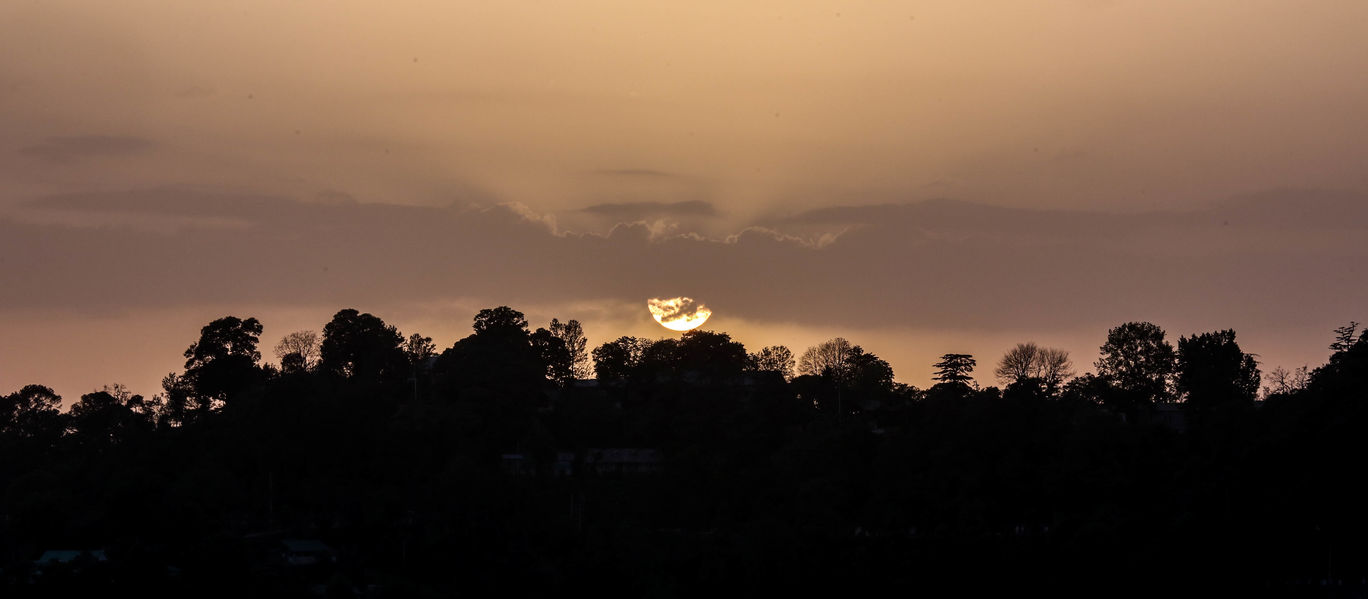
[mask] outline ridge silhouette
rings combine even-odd
[[[320,330],[290,333],[275,346],[280,365],[261,362],[259,321],[229,315],[205,325],[160,393],[148,399],[117,384],[83,395],[64,412],[52,389],[32,384],[0,397],[0,592],[7,597],[63,595],[118,587],[146,595],[400,596],[582,592],[630,596],[756,593],[988,592],[1034,590],[1068,594],[1141,594],[1161,591],[1359,596],[1368,591],[1368,513],[1356,492],[1368,446],[1368,335],[1352,323],[1335,331],[1328,363],[1297,376],[1281,370],[1261,392],[1259,366],[1228,329],[1179,337],[1176,349],[1154,323],[1124,323],[1108,332],[1093,371],[1074,377],[1068,353],[1024,343],[1006,352],[994,373],[1005,387],[981,386],[973,380],[974,356],[947,352],[937,364],[939,383],[925,390],[898,383],[885,360],[839,337],[795,355],[782,345],[751,352],[724,332],[696,330],[661,340],[624,337],[589,348],[577,320],[532,330],[522,312],[503,306],[478,312],[469,335],[442,349],[418,332],[405,336],[375,315],[345,308]]]

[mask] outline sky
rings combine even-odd
[[[891,362],[899,381],[925,387],[941,353],[973,353],[984,385],[1001,353],[1026,340],[1069,350],[1080,373],[1089,370],[1110,327],[1147,319],[1177,337],[1232,327],[1265,369],[1323,364],[1333,327],[1368,318],[1368,76],[1368,5],[1360,1],[1106,0],[859,2],[282,2],[11,1],[0,4],[0,394],[32,382],[50,385],[69,400],[113,382],[151,396],[207,322],[226,315],[261,319],[263,354],[288,332],[320,328],[341,308],[355,308],[447,347],[466,334],[477,310],[506,304],[526,313],[534,328],[554,318],[581,320],[592,347],[622,335],[669,337],[645,308],[650,297],[690,296],[714,311],[705,328],[729,333],[752,350],[781,343],[796,352],[838,335]]]

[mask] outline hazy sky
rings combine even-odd
[[[447,346],[464,335],[479,308],[510,304],[541,326],[552,317],[581,319],[593,345],[626,334],[665,336],[644,307],[647,296],[689,294],[715,310],[707,328],[731,333],[751,349],[782,342],[796,351],[837,334],[891,361],[900,380],[925,386],[936,355],[975,352],[986,385],[994,361],[1014,343],[1031,340],[1068,349],[1086,371],[1111,325],[1151,319],[1176,336],[1230,327],[1267,368],[1322,363],[1333,326],[1368,318],[1368,109],[1368,2],[1346,1],[761,2],[735,3],[566,2],[69,2],[13,0],[0,4],[0,394],[32,381],[51,385],[69,399],[114,381],[150,395],[206,322],[229,313],[263,320],[265,353],[285,332],[322,326],[338,308],[355,307]]]

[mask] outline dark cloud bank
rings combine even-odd
[[[58,309],[81,313],[240,302],[350,306],[376,311],[400,301],[485,296],[509,304],[635,299],[683,293],[704,298],[715,311],[750,320],[827,326],[1034,329],[1168,317],[1220,327],[1232,322],[1293,326],[1361,317],[1368,291],[1367,198],[1361,195],[1297,191],[1273,192],[1231,200],[1199,211],[1132,214],[1023,210],[944,200],[822,209],[761,223],[725,239],[660,234],[643,224],[621,224],[605,235],[568,233],[518,207],[438,208],[375,204],[319,203],[199,190],[167,189],[128,193],[54,196],[32,202],[24,211],[47,219],[0,220],[0,310]],[[179,217],[183,224],[169,229],[51,224],[68,215]]]

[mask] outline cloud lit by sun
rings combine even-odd
[[[667,299],[653,298],[648,300],[648,307],[656,321],[666,328],[677,331],[687,331],[702,325],[712,314],[711,310],[701,303],[687,297],[676,297]]]

